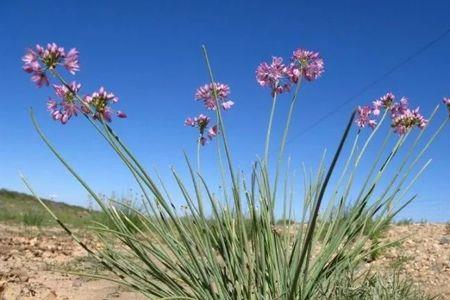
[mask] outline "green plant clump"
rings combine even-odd
[[[316,172],[304,170],[303,185],[300,189],[284,152],[294,111],[302,84],[317,80],[324,70],[324,62],[318,53],[301,49],[295,50],[291,63],[286,66],[279,57],[260,65],[256,72],[258,83],[269,90],[272,100],[263,153],[248,171],[238,170],[233,162],[230,142],[227,137],[226,115],[235,103],[229,99],[229,87],[215,80],[205,46],[203,50],[209,76],[208,83],[197,90],[196,98],[202,100],[213,116],[200,115],[186,120],[185,124],[198,130],[196,164],[186,154],[187,176],[171,170],[179,195],[176,200],[172,195],[174,191],[157,174],[149,173],[113,129],[111,123],[113,116],[126,117],[123,112],[114,112],[111,107],[118,99],[103,88],[89,95],[82,96],[76,83],[69,84],[62,76],[61,65],[73,73],[78,70],[78,52],[72,50],[67,54],[55,44],[50,44],[44,49],[30,50],[24,58],[26,70],[31,71],[37,86],[43,86],[49,80],[55,80],[62,103],[54,101],[47,104],[54,119],[62,123],[71,122],[75,116],[70,109],[79,111],[115,152],[138,184],[143,196],[142,209],[104,201],[61,155],[45,135],[32,114],[33,124],[45,144],[99,205],[107,221],[96,223],[95,229],[104,246],[97,249],[90,249],[83,244],[45,203],[41,202],[56,221],[95,258],[111,272],[105,278],[116,281],[152,299],[253,299],[284,299],[288,300],[319,299],[405,299],[415,297],[412,289],[395,277],[389,281],[376,280],[360,267],[367,257],[389,245],[378,241],[380,234],[398,213],[416,197],[409,191],[430,162],[421,160],[429,146],[449,121],[447,115],[439,128],[427,136],[429,124],[438,110],[438,106],[427,119],[416,110],[410,109],[405,99],[398,101],[390,92],[370,105],[362,106],[352,112],[330,160],[324,155]],[[202,172],[200,161],[202,147],[216,140],[218,173],[221,188],[212,186]],[[283,130],[274,155],[272,127],[278,100],[291,93]],[[184,209],[176,208],[181,201]],[[35,194],[25,179],[28,188]]]

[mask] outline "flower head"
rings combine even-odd
[[[58,103],[53,99],[50,98],[47,102],[47,108],[50,113],[50,114],[54,120],[59,121],[63,124],[65,124],[69,121],[72,116],[77,116],[77,112],[79,111],[78,105],[77,107],[75,103],[66,101],[64,100],[59,103]]]
[[[375,120],[370,117],[373,113],[372,107],[368,106],[359,106],[357,112],[358,116],[356,122],[356,123],[359,128],[363,128],[367,126],[371,127],[373,129],[378,124]]]
[[[377,100],[382,103],[383,108],[388,108],[388,109],[392,107],[394,103],[395,99],[395,95],[390,92],[388,92]]]
[[[50,69],[55,69],[58,64],[60,64],[66,55],[63,47],[59,47],[56,43],[49,43],[46,48],[44,48],[39,45],[36,46],[39,56],[41,60],[46,67]]]
[[[256,79],[259,85],[263,87],[268,87],[272,90],[272,95],[279,94],[289,90],[289,82],[286,82],[288,73],[288,69],[283,63],[283,59],[280,57],[273,57],[272,62],[270,65],[268,63],[264,62],[259,65],[256,70]]]
[[[109,105],[112,103],[118,103],[118,98],[114,94],[106,91],[104,87],[100,87],[98,91],[92,93],[91,95],[85,96],[84,100],[86,104],[92,107],[94,111],[94,119],[105,120],[103,121],[111,122],[114,112]],[[115,115],[121,118],[126,118],[126,114],[122,111],[118,111]]]
[[[228,97],[230,93],[230,89],[228,85],[216,82],[218,83],[214,83],[206,84],[198,88],[195,94],[195,99],[198,100],[203,101],[206,108],[212,110],[216,110],[217,107],[216,102],[225,110],[229,110],[234,104]]]
[[[372,113],[376,116],[380,115],[381,111],[381,110],[383,107],[382,101],[378,100],[376,100],[372,102],[373,106],[372,111]]]
[[[209,127],[210,119],[209,117],[203,114],[201,114],[194,118],[189,118],[191,117],[186,118],[184,122],[185,126],[194,127],[196,127],[199,131],[199,136],[198,140],[201,145],[205,145],[206,144],[208,140],[212,140],[213,138],[217,136],[218,132],[217,124],[211,127]]]
[[[66,69],[72,74],[75,74],[75,72],[80,70],[79,61],[79,53],[77,49],[76,48],[72,48],[67,54],[67,56],[65,56],[63,64]]]
[[[59,46],[55,43],[49,43],[45,48],[39,45],[36,45],[35,49],[28,49],[22,59],[24,63],[23,70],[28,73],[32,74],[31,80],[39,87],[50,84],[46,73],[47,70],[54,70],[59,65],[63,65],[70,73],[75,74],[76,71],[79,71],[79,53],[75,48],[71,49],[66,55],[64,48]]]
[[[395,132],[401,135],[406,133],[414,127],[421,129],[425,128],[428,122],[420,113],[419,108],[413,109],[409,109],[409,103],[408,98],[402,97],[399,102],[395,102],[395,97],[392,93],[388,93],[372,102],[372,106],[364,106],[358,108],[358,117],[356,121],[357,125],[361,128],[367,125],[373,128],[377,125],[376,120],[372,119],[370,115],[379,116],[382,109],[384,109],[390,113],[391,121],[391,126]]]
[[[373,110],[372,111],[375,116],[381,115],[380,114],[383,109],[387,109],[391,111],[392,114],[393,112],[399,108],[401,108],[400,109],[406,105],[407,107],[407,99],[403,97],[400,101],[400,104],[396,103],[395,102],[395,95],[390,92],[389,92],[384,95],[376,100],[375,99],[372,103]]]
[[[74,81],[69,85],[52,85],[55,90],[56,95],[60,98],[67,101],[72,102],[77,94],[81,87],[81,84],[78,83]]]
[[[212,126],[211,128],[209,128],[208,132],[208,136],[211,140],[214,137],[216,137],[218,133],[218,129],[217,125]]]
[[[424,129],[428,122],[419,112],[419,108],[412,110],[408,108],[401,113],[394,116],[392,120],[392,126],[395,132],[402,135],[408,132],[412,128],[416,126],[420,129]]]
[[[409,110],[409,102],[407,98],[403,97],[400,100],[400,102],[396,102],[391,105],[390,109],[391,115],[392,113],[392,118],[403,115],[404,114]]]
[[[38,87],[47,86],[49,85],[49,81],[48,78],[45,73],[40,71],[35,71],[37,72],[33,72],[31,79],[37,86]]]
[[[293,52],[292,61],[293,62],[289,68],[293,71],[290,71],[291,76],[290,77],[293,82],[297,82],[299,77],[298,74],[300,74],[305,77],[309,81],[314,80],[321,76],[324,71],[324,62],[319,53],[300,48]]]

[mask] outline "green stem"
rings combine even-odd
[[[274,182],[273,201],[275,200],[277,188],[278,179],[279,175],[279,171],[282,159],[288,134],[292,116],[295,105],[297,98],[298,93],[300,89],[302,77],[300,77],[297,83],[291,102],[287,118],[286,123],[283,134],[282,141],[280,145],[280,149],[278,155],[278,159],[276,167],[275,179]]]
[[[272,100],[272,106],[269,119],[268,127],[267,131],[265,144],[264,161],[266,165],[267,166],[268,166],[268,162],[269,148],[271,132],[273,120],[276,104],[277,97],[277,93],[274,92],[274,94]]]
[[[284,151],[287,138],[291,122],[291,120],[293,112],[296,102],[299,90],[301,85],[302,77],[300,77],[297,83],[295,91],[293,96],[292,99],[289,110],[285,127],[283,134],[282,141],[280,146],[279,159],[277,160],[281,161]]]
[[[200,173],[200,152],[201,144],[200,139],[198,139],[197,146],[197,172]]]

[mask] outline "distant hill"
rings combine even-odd
[[[36,199],[30,195],[4,189],[0,189],[0,223],[21,223],[27,225],[36,225],[38,226],[53,225],[57,224],[54,221]],[[85,208],[60,202],[51,201],[47,199],[42,199],[58,217],[64,222],[74,225],[79,225],[88,223],[100,213],[98,212],[93,212]]]

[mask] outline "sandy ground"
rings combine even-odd
[[[450,299],[450,228],[444,224],[411,224],[413,225],[396,226],[392,226],[386,234],[385,240],[394,241],[404,237],[402,242],[397,246],[392,247],[382,252],[379,258],[369,264],[372,268],[384,270],[394,264],[400,264],[401,273],[412,280],[430,295],[437,296],[441,296],[437,299]]]
[[[40,230],[28,227],[24,228],[0,225],[0,300],[31,299],[60,300],[67,299],[86,300],[115,299],[120,300],[131,299],[146,299],[139,294],[133,293],[110,281],[104,280],[95,280],[81,276],[67,275],[67,271],[72,272],[96,272],[96,265],[87,256],[85,251],[63,232],[59,228]]]
[[[140,295],[129,291],[110,281],[93,279],[74,275],[67,275],[67,271],[76,272],[96,272],[96,265],[87,257],[85,252],[58,228],[41,230],[34,228],[15,227],[0,225],[0,300],[25,299],[77,299],[82,300],[119,299],[145,299]],[[400,226],[392,226],[386,234],[386,240],[395,240],[401,237],[406,238],[401,244],[386,250],[374,261],[367,263],[367,267],[383,270],[396,262],[402,261],[401,271],[407,276],[412,279],[427,292],[433,295],[440,294],[442,299],[450,299],[450,234],[444,225],[426,224],[415,224]]]

